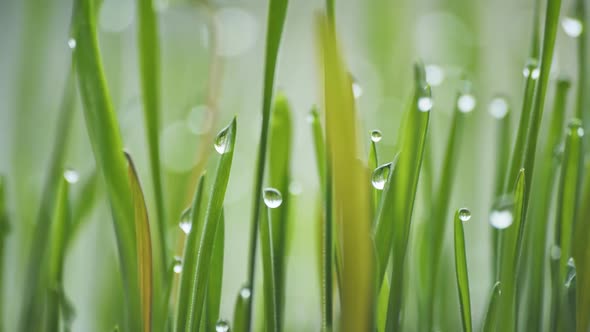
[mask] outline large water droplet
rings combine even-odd
[[[514,220],[513,211],[514,202],[513,200],[513,196],[509,195],[499,197],[494,205],[490,213],[489,220],[490,224],[495,228],[500,229],[505,229],[510,226],[511,226]]]
[[[245,286],[244,286],[240,289],[239,296],[243,299],[249,299],[251,296],[251,289],[249,287]]]
[[[431,97],[420,97],[419,99],[418,97],[417,105],[418,109],[423,112],[427,112],[431,110],[433,106],[433,102]]]
[[[179,226],[185,234],[189,233],[192,227],[191,214],[191,208],[189,207],[184,210],[181,214],[180,219]]]
[[[445,76],[445,74],[442,68],[436,65],[432,64],[431,65],[427,65],[425,66],[426,78],[427,83],[432,86],[436,86],[440,85],[443,81]]]
[[[179,274],[182,272],[183,265],[182,264],[182,260],[180,257],[176,256],[174,258],[173,265],[173,269],[174,273]]]
[[[570,257],[567,262],[566,273],[565,287],[570,288],[573,283],[575,283],[576,273],[576,268],[575,263],[573,257]]]
[[[78,172],[76,170],[72,169],[66,169],[64,172],[64,177],[67,182],[71,184],[74,184],[78,182],[80,178],[80,176]]]
[[[219,320],[216,324],[215,328],[216,332],[229,332],[230,330],[229,323],[225,320]]]
[[[69,38],[67,42],[68,47],[73,50],[74,49],[76,48],[77,44],[76,40],[73,38]]]
[[[459,219],[464,222],[469,221],[471,218],[471,212],[469,209],[465,208],[461,208],[460,210],[459,208],[458,215]]]
[[[490,103],[488,109],[490,114],[497,119],[501,119],[505,117],[509,111],[507,102],[504,98],[500,97],[495,97]]]
[[[231,126],[231,124],[220,131],[217,135],[215,139],[214,146],[216,151],[220,154],[224,154],[231,151],[232,147],[231,147],[229,135],[228,136]]]
[[[576,135],[579,137],[583,137],[584,135],[584,131],[582,123],[579,119],[575,118],[576,119],[571,120],[568,125],[568,135]]]
[[[378,190],[383,190],[388,179],[392,168],[393,164],[392,162],[389,162],[378,167],[373,171],[371,179],[371,182],[374,188]]]
[[[371,132],[371,140],[376,143],[382,140],[382,134],[380,130],[379,130],[376,129]]]
[[[576,38],[580,36],[583,30],[583,25],[581,21],[579,19],[572,17],[566,16],[568,17],[564,17],[561,23],[562,27],[564,31],[569,37]]]
[[[282,203],[282,197],[281,192],[274,188],[265,188],[263,191],[263,199],[265,203],[269,208],[273,209],[279,207]]]
[[[529,59],[525,65],[524,69],[523,70],[523,76],[528,79],[529,77],[534,80],[538,79],[540,75],[540,70],[538,62],[536,59]]]
[[[472,111],[475,107],[476,103],[476,100],[474,96],[470,94],[463,94],[458,98],[457,103],[458,110],[464,113],[468,113]]]

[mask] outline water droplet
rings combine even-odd
[[[584,135],[584,130],[582,124],[582,123],[579,119],[575,118],[569,122],[568,127],[568,135],[576,135],[579,137],[583,137]]]
[[[389,174],[393,166],[393,162],[389,162],[378,167],[373,171],[371,179],[371,182],[374,188],[378,190],[383,190],[387,181],[389,177]]]
[[[382,134],[380,130],[379,130],[376,129],[371,132],[371,140],[376,143],[382,140]]]
[[[75,39],[73,38],[69,38],[67,42],[68,47],[73,50],[74,49],[76,48],[77,43]]]
[[[232,147],[230,145],[229,134],[228,136],[231,126],[231,124],[220,131],[217,135],[215,139],[214,146],[216,151],[220,154],[224,154],[231,151]]]
[[[359,83],[355,80],[353,80],[352,87],[353,95],[355,99],[357,99],[361,97],[363,93],[363,90]]]
[[[219,320],[216,324],[215,328],[216,332],[229,332],[230,330],[229,323],[225,320]]]
[[[417,105],[419,110],[423,112],[427,112],[431,110],[433,106],[433,102],[431,97],[419,97],[418,100]]]
[[[513,214],[513,209],[514,201],[512,195],[506,195],[500,197],[496,202],[493,207],[489,217],[489,221],[491,225],[495,228],[500,229],[505,229],[512,225],[514,219]]]
[[[182,260],[180,257],[176,256],[174,258],[173,265],[173,269],[174,273],[179,274],[182,272],[183,265],[182,264]]]
[[[244,286],[240,289],[239,296],[243,299],[249,299],[251,296],[251,289],[249,287],[245,286]]]
[[[560,247],[556,245],[552,245],[550,249],[550,258],[553,260],[559,260],[561,257],[561,249]]]
[[[430,64],[432,65],[427,65],[425,66],[426,76],[426,80],[428,84],[432,86],[436,86],[440,85],[443,81],[445,77],[445,74],[442,68],[436,65]]]
[[[565,16],[567,17],[564,17],[561,23],[562,27],[564,31],[569,37],[576,38],[580,36],[583,30],[583,26],[582,22],[578,19],[573,17]]]
[[[264,201],[267,206],[268,207],[272,209],[279,207],[282,203],[282,197],[281,192],[274,188],[267,188],[263,190],[263,197]]]
[[[501,119],[505,117],[509,111],[508,107],[509,107],[507,102],[504,98],[500,97],[493,98],[489,105],[488,110],[491,115],[497,119]]]
[[[73,184],[77,183],[79,181],[80,177],[79,173],[77,171],[73,169],[66,169],[63,174],[65,179],[68,183]]]
[[[189,207],[184,210],[181,214],[180,219],[179,226],[185,234],[189,233],[192,227],[191,214],[191,208]]]
[[[570,257],[567,262],[567,270],[566,274],[565,287],[570,288],[573,282],[574,283],[575,283],[576,273],[576,268],[575,263],[573,257]]]
[[[476,100],[474,96],[470,94],[463,94],[458,98],[457,103],[458,110],[464,113],[468,113],[472,111],[475,107],[476,103]]]
[[[529,59],[525,65],[525,66],[523,70],[523,76],[528,79],[529,77],[534,80],[538,79],[540,75],[540,71],[538,61],[535,59]]]
[[[459,208],[458,215],[459,219],[464,222],[469,221],[471,218],[471,212],[469,209],[465,208],[461,208],[460,210]]]

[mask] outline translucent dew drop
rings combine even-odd
[[[573,17],[564,17],[561,23],[562,27],[564,31],[569,37],[576,38],[580,36],[583,30],[583,26],[582,22],[578,19]]]
[[[66,169],[63,174],[65,179],[68,183],[73,184],[77,183],[79,181],[80,177],[79,173],[77,171],[73,169]]]
[[[180,274],[182,271],[183,266],[182,265],[182,261],[180,257],[176,256],[174,257],[173,266],[173,272],[177,274]]]
[[[249,287],[245,286],[244,286],[240,289],[239,296],[243,299],[249,299],[251,296],[251,289]]]
[[[457,103],[458,110],[464,113],[467,113],[472,112],[476,105],[476,100],[474,96],[470,94],[463,94],[458,98]]]
[[[376,129],[371,132],[371,140],[376,143],[382,140],[382,134],[380,130],[379,130]]]
[[[506,100],[504,98],[500,97],[495,97],[497,98],[492,99],[488,107],[489,112],[493,117],[497,119],[501,119],[505,117],[507,115],[508,111],[508,104]]]
[[[214,146],[216,151],[220,154],[224,154],[231,151],[230,141],[229,136],[230,126],[227,126],[218,133],[215,139]]]
[[[442,68],[436,65],[430,64],[432,65],[427,65],[425,66],[426,78],[427,83],[432,86],[437,86],[441,84],[444,80],[445,76],[445,74]]]
[[[575,118],[568,124],[568,135],[576,135],[579,137],[583,137],[584,135],[584,130],[582,124],[582,123],[579,119]]]
[[[496,203],[495,203],[489,216],[489,221],[492,226],[497,229],[505,229],[510,226],[511,226],[514,220],[513,211],[513,197],[508,195],[500,197]]]
[[[181,214],[180,219],[179,226],[184,233],[187,234],[189,233],[192,227],[191,216],[191,208],[189,207],[184,210]]]
[[[352,84],[352,89],[354,98],[357,99],[361,97],[363,93],[363,90],[359,83],[355,80],[354,80]]]
[[[77,44],[76,40],[73,38],[69,38],[67,42],[68,47],[73,50],[74,49],[76,48]]]
[[[471,212],[469,209],[465,208],[461,208],[460,210],[459,208],[458,215],[459,219],[464,222],[469,221],[471,218]]]
[[[389,162],[378,167],[374,170],[372,174],[371,181],[373,187],[378,190],[383,190],[388,179],[393,163]]]
[[[540,75],[540,70],[537,59],[529,59],[525,65],[524,69],[523,70],[523,76],[528,79],[529,77],[534,80],[538,79]]]
[[[433,102],[431,97],[420,97],[419,99],[418,97],[417,105],[418,109],[423,112],[427,112],[431,110],[433,106]]]
[[[217,332],[229,332],[230,330],[229,323],[225,320],[220,320],[216,323],[215,330]]]
[[[263,190],[263,199],[266,206],[272,209],[279,207],[282,203],[282,197],[281,192],[274,188],[267,188]]]
[[[575,263],[573,257],[570,257],[567,262],[566,273],[565,287],[569,288],[575,283],[576,273],[576,268]]]

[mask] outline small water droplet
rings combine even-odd
[[[371,178],[371,182],[374,188],[378,190],[383,190],[387,181],[389,177],[389,174],[394,163],[390,162],[377,167],[373,172]]]
[[[457,103],[458,110],[464,113],[468,113],[472,111],[475,107],[476,103],[476,100],[474,96],[470,94],[463,94],[458,98]]]
[[[423,112],[427,112],[431,110],[433,106],[433,102],[431,97],[419,97],[418,100],[417,105],[419,110]]]
[[[79,173],[77,171],[73,169],[66,169],[63,174],[65,179],[68,183],[73,184],[77,183],[79,181],[80,177]]]
[[[263,197],[264,201],[267,206],[268,207],[272,209],[279,207],[282,203],[282,196],[280,192],[277,189],[273,188],[267,188],[263,190]]]
[[[576,273],[576,268],[575,263],[573,257],[570,257],[567,262],[567,270],[566,274],[565,287],[570,288],[573,282],[574,283],[575,283]]]
[[[219,320],[216,324],[215,328],[216,332],[229,332],[230,330],[229,323],[225,320]]]
[[[231,151],[232,147],[230,145],[229,134],[231,124],[220,131],[217,135],[214,144],[215,150],[220,154],[224,154]]]
[[[489,107],[488,109],[490,114],[497,119],[501,119],[505,117],[509,111],[507,102],[504,98],[500,97],[496,97],[490,102]]]
[[[67,42],[68,47],[73,50],[74,49],[76,48],[77,44],[76,40],[73,38],[69,38]]]
[[[180,257],[176,256],[175,255],[173,265],[173,269],[174,273],[179,274],[182,272],[183,265],[182,264],[182,260]]]
[[[376,143],[382,140],[382,134],[380,130],[379,130],[376,129],[371,132],[371,140]]]
[[[540,71],[538,61],[535,59],[529,59],[525,65],[525,66],[523,70],[523,76],[528,79],[529,77],[534,80],[538,79],[540,75]]]
[[[562,27],[564,31],[569,37],[576,38],[580,36],[583,30],[583,26],[582,22],[578,19],[573,17],[565,16],[567,17],[564,17],[561,23]]]
[[[514,220],[513,211],[514,201],[512,195],[506,195],[500,197],[496,202],[493,207],[489,217],[489,221],[491,225],[495,228],[500,229],[505,229],[510,226],[511,226]]]
[[[353,81],[352,86],[353,95],[355,99],[357,99],[361,97],[363,93],[363,90],[359,83],[355,81]]]
[[[584,130],[582,124],[582,123],[579,119],[575,118],[569,122],[568,127],[568,135],[576,135],[579,137],[583,137],[584,135]]]
[[[559,260],[561,257],[561,249],[560,247],[556,245],[552,245],[550,249],[550,258],[553,260]]]
[[[440,85],[443,81],[445,77],[445,73],[441,67],[433,64],[425,66],[426,78],[427,83],[432,86],[436,86]]]
[[[185,234],[189,233],[192,227],[191,214],[191,208],[189,207],[184,210],[181,214],[180,219],[179,226]]]
[[[471,212],[469,209],[465,208],[461,208],[460,210],[459,208],[458,215],[459,219],[464,222],[469,221],[471,218]]]
[[[243,299],[249,299],[251,296],[251,289],[249,287],[245,286],[244,286],[240,289],[239,296]]]

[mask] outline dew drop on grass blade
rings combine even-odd
[[[460,307],[461,309],[463,332],[472,332],[471,300],[470,302],[469,282],[465,245],[465,240],[463,223],[467,221],[471,218],[471,213],[468,209],[462,208],[455,213],[454,224],[454,234],[455,260],[456,280],[459,293]]]

